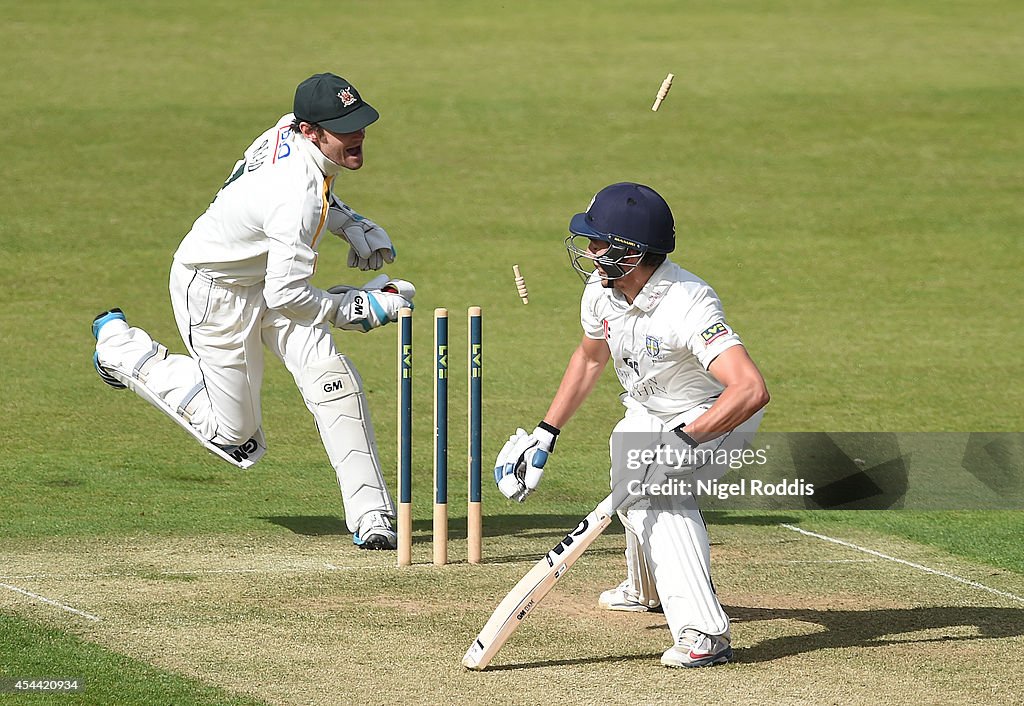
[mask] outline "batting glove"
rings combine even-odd
[[[498,454],[494,470],[495,482],[504,496],[522,503],[529,494],[537,488],[549,456],[553,451],[560,430],[542,421],[530,435],[521,427],[509,439]]]
[[[390,238],[384,229],[372,221],[358,214],[332,194],[327,219],[327,229],[346,240],[351,245],[348,257],[348,266],[362,270],[379,270],[383,265],[394,261],[396,253]]]
[[[645,469],[645,477],[641,480],[654,484],[660,484],[669,478],[687,481],[692,478],[695,472],[702,464],[696,450],[699,445],[696,441],[679,427],[665,434],[653,448],[655,461]]]

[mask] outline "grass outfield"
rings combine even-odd
[[[0,616],[0,651],[6,657],[0,671],[0,681],[27,677],[77,677],[82,683],[74,695],[25,691],[21,697],[31,704],[66,704],[70,698],[77,703],[108,704],[171,703],[179,705],[250,706],[264,702],[253,699],[232,695],[223,690],[125,656],[69,635],[64,630],[43,628],[31,622],[8,614]],[[0,695],[0,703],[15,697]]]
[[[611,372],[565,432],[540,492],[523,506],[509,504],[485,484],[486,566],[394,571],[389,557],[357,555],[344,528],[337,486],[311,420],[282,365],[268,365],[263,406],[270,453],[246,475],[215,461],[142,401],[102,386],[91,367],[90,320],[111,305],[180,353],[166,290],[169,256],[253,137],[288,110],[295,84],[315,71],[334,70],[350,79],[383,116],[367,133],[365,168],[339,177],[336,192],[391,233],[400,255],[388,273],[417,283],[416,552],[427,561],[430,506],[430,314],[435,305],[452,310],[452,371],[463,369],[466,306],[482,305],[485,317],[484,456],[489,461],[509,432],[542,416],[578,337],[578,282],[561,247],[567,221],[602,186],[621,179],[648,182],[668,198],[678,220],[678,261],[712,283],[774,394],[762,428],[773,431],[1020,431],[1024,230],[1021,6],[1011,2],[798,3],[424,2],[279,4],[64,2],[43,0],[6,10],[0,113],[10,127],[0,199],[0,416],[2,420],[0,582],[101,617],[97,623],[0,586],[0,678],[73,670],[91,683],[79,701],[141,703],[303,702],[404,701],[542,701],[549,682],[588,702],[673,700],[681,681],[735,702],[871,701],[875,684],[898,704],[911,680],[932,703],[982,694],[996,704],[1024,691],[1005,655],[1021,653],[1021,604],[1009,598],[797,535],[779,524],[792,524],[1024,597],[1019,512],[715,514],[712,523],[718,589],[736,619],[737,664],[693,675],[659,669],[656,657],[668,642],[663,621],[602,615],[592,609],[595,590],[619,579],[621,535],[603,537],[502,653],[495,674],[464,674],[457,659],[496,602],[539,555],[605,495],[608,432],[620,414]],[[336,336],[363,376],[386,469],[395,468],[395,330]],[[334,240],[322,246],[316,283],[361,282]],[[464,376],[452,374],[452,477],[465,453]],[[464,488],[452,484],[453,537],[464,531]],[[676,83],[657,114],[649,109],[662,78],[671,70]],[[518,302],[511,264],[520,263],[530,289],[530,306]],[[380,667],[381,645],[395,652],[394,666]],[[963,660],[944,660],[943,646],[955,645]]]

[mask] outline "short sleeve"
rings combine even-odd
[[[585,337],[602,341],[605,337],[604,324],[597,312],[597,305],[601,289],[599,284],[588,283],[581,299],[581,324]]]
[[[703,287],[695,303],[686,316],[686,326],[688,333],[687,346],[706,370],[717,356],[730,347],[743,344],[739,337],[726,322],[723,307],[715,292],[709,287]]]

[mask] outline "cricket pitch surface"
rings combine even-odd
[[[504,594],[561,535],[547,528],[485,539],[483,565],[471,566],[457,559],[465,553],[464,542],[454,538],[449,549],[456,562],[445,567],[431,567],[429,537],[417,535],[412,568],[396,569],[394,552],[358,552],[343,534],[181,538],[155,537],[8,542],[0,553],[0,610],[68,633],[147,663],[274,704],[347,703],[678,703],[696,698],[737,703],[1012,703],[1024,690],[1024,577],[903,540],[856,529],[828,539],[802,533],[773,517],[725,519],[711,526],[714,581],[732,622],[735,662],[710,669],[670,670],[657,661],[672,640],[661,614],[610,613],[596,608],[597,593],[621,581],[623,537],[617,523],[588,551],[509,641],[485,673],[468,672],[459,663],[468,645]]]

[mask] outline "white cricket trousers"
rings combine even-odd
[[[316,391],[311,389],[310,367],[339,356],[328,326],[304,326],[265,306],[262,284],[240,286],[223,284],[188,266],[175,262],[171,266],[169,291],[177,328],[192,357],[172,354],[148,368],[147,387],[174,409],[188,405],[190,422],[200,435],[218,445],[241,445],[262,430],[261,395],[265,346],[287,367],[316,421],[341,488],[348,528],[355,533],[362,515],[373,510],[394,516],[393,505],[381,473],[371,421],[360,389],[360,412],[354,433],[350,424],[343,433],[321,406],[315,405]],[[130,372],[154,346],[147,332],[134,327],[110,336],[101,336],[96,346],[102,364]],[[351,447],[361,447],[360,453],[352,454]]]
[[[694,495],[667,495],[641,500],[620,515],[626,528],[627,548],[627,577],[633,590],[644,603],[652,604],[659,598],[673,638],[685,629],[693,629],[711,635],[721,635],[729,630],[729,620],[717,597],[711,577],[709,537]],[[617,435],[628,435],[632,439],[653,438],[669,429],[640,405],[627,402],[627,412],[612,432],[613,443]],[[760,411],[734,431],[702,446],[725,450],[740,449],[749,442],[760,423],[764,411]],[[694,409],[687,423],[706,411],[706,407]],[[621,461],[621,456],[612,448],[613,464]],[[613,480],[624,476],[612,468]],[[728,468],[714,475],[719,478]],[[711,469],[702,469],[703,477]],[[649,590],[653,582],[656,594]]]

